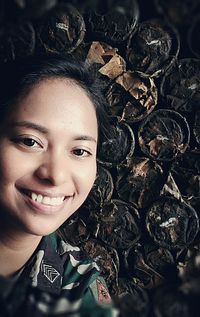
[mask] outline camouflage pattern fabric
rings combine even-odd
[[[66,316],[75,317],[113,317],[118,316],[118,312],[112,306],[110,297],[106,286],[104,280],[100,275],[100,270],[96,263],[77,247],[71,245],[65,242],[56,234],[52,234],[42,238],[41,242],[32,257],[24,267],[13,280],[14,281],[0,276],[0,317],[6,317],[21,316],[34,317],[53,316],[62,317]]]

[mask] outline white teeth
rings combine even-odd
[[[44,205],[45,204],[50,204],[50,199],[51,201],[50,197],[45,196],[42,201]]]
[[[52,204],[56,205],[57,202],[57,198],[52,198],[51,200]],[[61,199],[59,198],[58,198],[59,201]]]
[[[39,194],[36,199],[36,201],[41,203],[43,199],[43,196]]]
[[[37,198],[37,194],[33,193],[31,195],[32,200],[34,200],[34,202]]]
[[[53,198],[46,196],[42,196],[41,194],[37,195],[36,193],[32,192],[31,195],[32,200],[36,201],[42,204],[50,205],[54,206],[55,205],[61,205],[63,203],[64,197],[65,196],[61,197],[53,197]]]

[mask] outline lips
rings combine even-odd
[[[30,190],[23,188],[18,189],[24,194],[30,197],[31,199],[31,193],[33,193],[33,192],[37,194],[38,195],[46,196],[51,197],[63,197],[63,196],[65,197],[64,200],[68,197],[69,197],[73,195],[66,196],[61,194],[57,195],[52,195],[47,193],[39,192],[34,190]]]
[[[47,196],[46,193],[37,192],[30,190],[22,188],[21,187],[20,192],[21,194],[26,197],[26,201],[29,205],[29,207],[34,208],[34,210],[41,212],[47,213],[51,213],[57,211],[59,211],[68,200],[73,197],[72,195],[68,196],[63,196],[65,195],[59,196]]]
[[[64,200],[68,197],[65,196],[56,196],[58,197],[52,196],[54,197],[40,194],[42,193],[37,194],[35,191],[23,190],[22,189],[22,193],[26,195],[32,199],[32,200],[40,203],[46,205],[62,205]]]

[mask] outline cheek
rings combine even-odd
[[[13,158],[13,160],[9,157],[6,155],[0,155],[0,190],[1,188],[0,195],[0,204],[7,205],[8,205],[12,204],[13,198],[13,189],[15,186],[16,181],[18,177],[19,172],[17,168],[16,167],[18,163]]]
[[[29,169],[28,162],[27,160],[23,159],[11,151],[5,151],[3,155],[0,155],[0,182],[2,187],[4,183],[5,184],[13,184],[21,177],[26,174]]]
[[[96,170],[97,172],[96,160],[92,165],[91,163],[86,167],[82,168],[77,175],[77,179],[79,191],[80,192],[85,193],[83,194],[88,195],[93,185],[96,178]]]
[[[16,162],[13,160],[7,155],[0,155],[0,180],[1,184],[9,182],[14,176],[15,178],[16,171],[15,166]]]

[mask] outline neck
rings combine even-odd
[[[30,258],[36,249],[42,237],[23,233],[12,233],[6,232],[6,235],[0,234],[0,275],[7,277],[11,276],[21,269]]]

